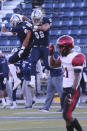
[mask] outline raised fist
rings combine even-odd
[[[54,50],[54,46],[55,45],[51,44],[49,46],[49,51],[50,55],[53,55]]]

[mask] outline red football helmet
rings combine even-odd
[[[64,36],[59,37],[57,41],[57,44],[59,48],[60,52],[62,56],[67,56],[65,55],[69,54],[70,50],[74,47],[74,40],[71,36],[67,35],[62,35]]]

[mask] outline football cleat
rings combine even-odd
[[[6,108],[7,104],[8,103],[4,103],[2,106],[2,108]]]
[[[49,111],[49,110],[43,108],[39,108],[39,111],[46,113],[50,112]]]
[[[17,107],[17,105],[14,105],[9,108],[11,109],[16,109]]]

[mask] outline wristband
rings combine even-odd
[[[22,46],[21,49],[24,50],[25,48],[25,46]]]
[[[37,31],[38,27],[39,26],[34,26],[34,30],[35,28]]]

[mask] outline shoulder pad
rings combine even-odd
[[[51,24],[52,22],[51,17],[50,19],[46,17],[44,17],[43,20],[43,24],[47,23]]]
[[[72,61],[72,65],[75,66],[82,66],[83,65],[85,60],[85,56],[83,54],[79,54],[75,56]]]

